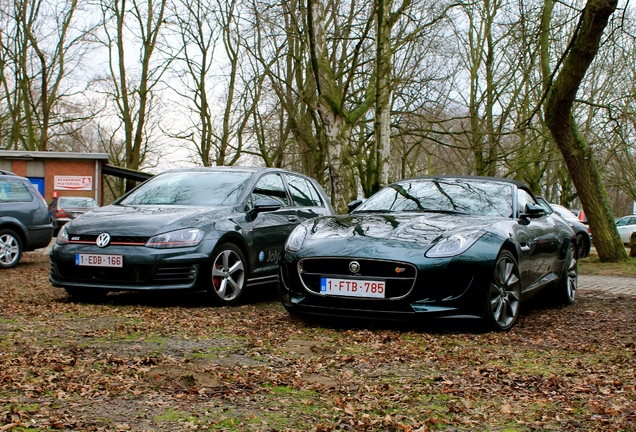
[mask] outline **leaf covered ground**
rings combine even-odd
[[[49,284],[47,256],[27,253],[18,267],[0,272],[0,430],[147,431],[228,430],[247,431],[457,431],[480,430],[505,431],[636,431],[636,298],[598,295],[583,291],[572,307],[544,306],[537,300],[526,306],[518,325],[508,333],[487,333],[472,321],[447,320],[416,327],[337,325],[333,323],[308,323],[289,316],[279,303],[274,289],[251,297],[245,305],[232,308],[210,307],[204,295],[110,294],[102,304],[72,303],[64,291]]]

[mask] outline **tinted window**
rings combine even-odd
[[[125,205],[181,205],[204,206],[235,205],[244,185],[253,174],[247,172],[175,172],[156,176],[142,185],[118,204]]]
[[[306,207],[309,206],[323,206],[322,202],[318,193],[312,184],[304,178],[293,175],[287,175],[286,177],[292,197],[294,205]]]
[[[0,179],[0,202],[28,202],[33,201],[33,197],[30,192],[27,186],[23,182],[18,180],[14,180]]]
[[[274,199],[280,203],[282,207],[289,207],[289,202],[284,184],[279,174],[267,174],[259,179],[252,193],[252,204],[259,199],[264,198]]]
[[[424,211],[457,212],[478,215],[486,215],[510,217],[512,213],[512,186],[505,183],[472,181],[468,180],[455,180],[438,179],[424,180],[420,179],[404,181],[390,185],[378,192],[353,212],[378,211]]]

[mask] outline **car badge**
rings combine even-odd
[[[101,248],[108,246],[110,242],[111,238],[109,234],[107,233],[102,233],[97,237],[96,241],[96,245]]]
[[[406,269],[407,268],[396,267],[395,270],[395,272],[399,274],[405,271]]]
[[[349,270],[353,273],[355,274],[359,272],[360,270],[360,265],[357,261],[353,261],[349,263]]]

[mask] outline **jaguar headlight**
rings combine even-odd
[[[468,232],[470,233],[455,234],[444,238],[431,247],[425,254],[426,257],[433,258],[439,258],[456,256],[466,251],[478,240],[482,237],[483,232]]]
[[[292,232],[289,236],[285,245],[285,250],[292,252],[296,252],[299,251],[306,237],[307,233],[307,229],[303,226],[299,224]]]
[[[190,228],[164,233],[154,236],[148,240],[145,246],[149,247],[162,249],[167,248],[174,248],[193,247],[198,245],[203,238],[204,232],[197,228]]]

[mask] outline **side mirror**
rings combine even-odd
[[[249,212],[254,216],[262,212],[267,212],[279,210],[282,207],[280,202],[270,198],[261,198],[256,200],[254,204],[254,208]]]
[[[351,202],[347,205],[348,211],[348,213],[350,213],[361,205],[364,201],[365,200],[359,199],[358,199]]]
[[[521,217],[530,218],[536,218],[541,217],[546,215],[546,213],[545,209],[541,206],[537,204],[526,204],[525,211],[521,216]]]

